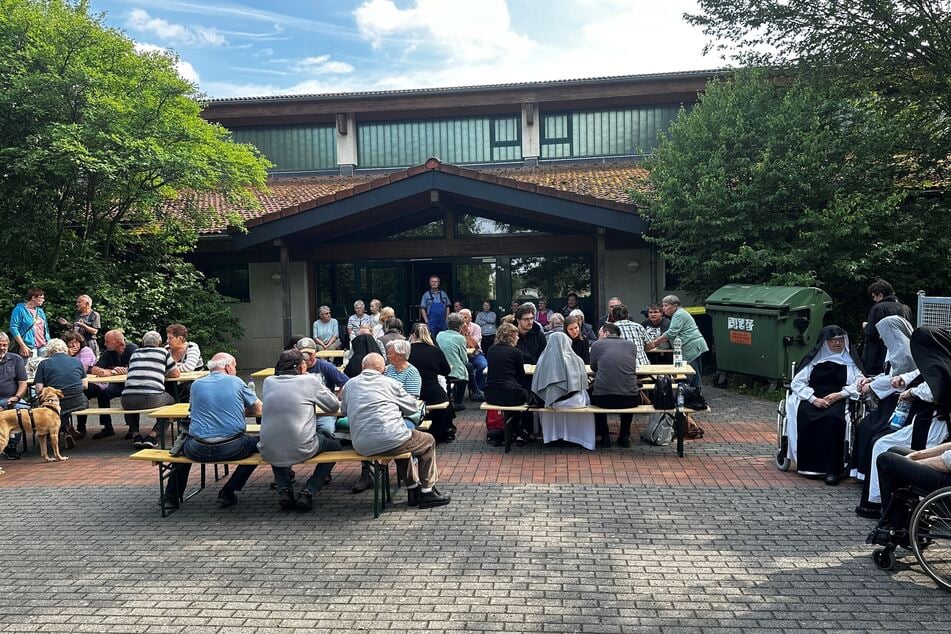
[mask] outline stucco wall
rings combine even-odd
[[[238,365],[240,369],[255,370],[265,367],[273,366],[283,346],[282,306],[281,297],[282,286],[279,279],[276,284],[271,275],[280,273],[280,263],[250,263],[249,271],[251,303],[233,304],[233,312],[240,319],[245,331],[244,337],[236,344]],[[308,299],[307,290],[306,262],[291,262],[289,266],[291,289],[292,332],[296,334],[309,334],[310,326],[307,316]]]
[[[629,250],[605,250],[605,284],[606,288],[605,301],[613,296],[618,296],[634,316],[635,321],[641,320],[637,315],[651,302],[650,259],[650,249],[633,249]],[[603,315],[606,307],[602,305],[599,309],[599,315]],[[664,272],[660,268],[660,276]],[[661,288],[658,284],[654,288]]]

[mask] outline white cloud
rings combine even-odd
[[[313,74],[343,74],[350,73],[355,69],[349,64],[344,62],[331,60],[329,55],[323,55],[319,56],[307,57],[297,61],[292,67],[298,71]]]
[[[408,52],[434,52],[444,57],[447,64],[476,63],[528,55],[537,49],[537,43],[530,38],[513,30],[506,0],[475,0],[447,2],[443,0],[416,0],[412,8],[399,9],[392,0],[367,0],[356,9],[354,14],[359,31],[376,49],[392,44],[405,47]]]
[[[216,29],[200,26],[187,26],[171,23],[163,19],[151,16],[144,9],[134,9],[130,13],[126,22],[127,27],[135,31],[152,34],[167,43],[182,45],[221,46],[227,43],[225,36]]]
[[[181,59],[174,51],[157,45],[146,43],[134,43],[135,50],[140,53],[149,53],[154,52],[163,54],[171,58],[180,77],[193,84],[199,84],[200,78],[198,73],[190,63]]]

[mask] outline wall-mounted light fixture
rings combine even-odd
[[[282,277],[280,273],[278,272],[274,272],[270,277],[270,278],[274,285],[280,285],[282,282]]]
[[[640,263],[636,260],[630,260],[626,265],[627,270],[631,274],[635,274],[639,271],[641,267]]]

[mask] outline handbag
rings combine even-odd
[[[683,390],[684,406],[690,409],[697,410],[705,410],[708,408],[708,404],[703,395],[700,387],[686,386],[680,388]]]
[[[655,409],[662,410],[670,410],[675,409],[676,403],[673,391],[673,385],[670,377],[666,375],[661,375],[656,377],[655,384],[651,396],[651,401]]]

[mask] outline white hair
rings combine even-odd
[[[221,370],[234,364],[236,364],[236,359],[231,355],[227,353],[217,353],[212,359],[207,362],[207,367],[209,371]]]
[[[365,308],[365,305],[363,301],[362,300],[358,300],[354,302],[354,308],[356,308],[359,306]]]
[[[161,334],[153,330],[145,333],[142,338],[142,347],[156,347],[161,346],[162,342],[162,338]]]
[[[405,340],[392,340],[387,343],[386,347],[388,351],[391,350],[396,354],[408,360],[411,350],[411,344]]]
[[[677,306],[679,307],[681,304],[679,297],[671,294],[666,296],[662,299],[662,303]]]
[[[90,307],[92,307],[92,300],[90,296],[85,294],[84,294],[77,296],[77,300],[80,300],[85,302],[89,304]]]
[[[569,313],[569,317],[580,317],[584,320],[584,314],[582,310],[578,309],[574,309]]]
[[[67,353],[68,349],[66,344],[63,339],[57,338],[52,338],[47,344],[47,351],[49,355]]]

